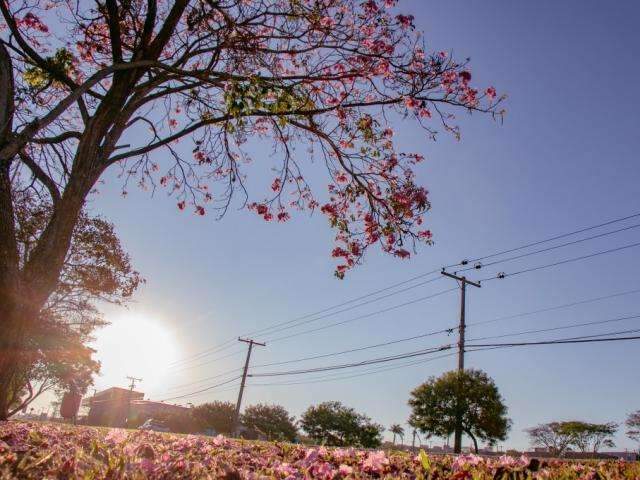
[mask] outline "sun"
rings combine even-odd
[[[129,375],[142,378],[141,390],[149,392],[155,390],[166,382],[168,367],[177,360],[178,348],[174,334],[162,320],[151,315],[132,312],[124,312],[109,319],[111,323],[97,333],[95,342],[96,356],[102,363],[102,374],[99,382],[108,386],[120,386],[124,378]]]

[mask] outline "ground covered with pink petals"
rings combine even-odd
[[[487,479],[523,479],[530,478],[571,480],[626,479],[640,480],[640,463],[618,461],[577,463],[560,461],[542,462],[525,458],[501,457],[487,459],[471,455],[455,457],[430,457],[423,452],[417,455],[406,453],[302,446],[280,443],[238,441],[221,437],[187,436],[158,433],[38,423],[0,422],[0,479],[21,478],[144,479],[208,478],[217,479],[352,479],[379,478],[482,480]]]

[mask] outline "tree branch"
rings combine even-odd
[[[52,144],[61,143],[72,138],[80,139],[82,134],[77,131],[67,131],[63,133],[53,137],[34,138],[34,142],[38,144]]]
[[[51,196],[54,206],[59,202],[61,196],[57,186],[51,177],[50,178],[39,165],[23,150],[19,152],[19,156],[22,161],[31,171],[35,178],[41,182],[48,190]]]
[[[121,63],[123,60],[119,21],[118,6],[116,0],[106,0],[106,6],[108,15],[107,17],[107,21],[109,29],[110,39],[114,63]]]

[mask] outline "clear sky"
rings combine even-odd
[[[128,310],[106,308],[113,325],[99,332],[96,344],[104,370],[95,387],[124,386],[126,374],[144,378],[139,388],[155,400],[188,393],[229,378],[222,377],[180,388],[173,388],[242,366],[244,344],[189,364],[193,367],[166,369],[167,364],[252,330],[305,315],[467,257],[479,256],[640,211],[639,116],[640,38],[637,31],[640,5],[633,1],[568,0],[561,2],[458,2],[405,0],[400,8],[414,15],[431,48],[452,50],[458,58],[471,57],[473,75],[480,85],[492,84],[509,97],[503,126],[481,116],[461,117],[463,136],[459,143],[443,133],[434,144],[411,122],[395,125],[400,150],[421,151],[428,159],[419,169],[419,178],[430,190],[433,209],[428,218],[437,243],[405,262],[374,252],[342,282],[334,278],[330,252],[333,234],[322,215],[298,216],[285,225],[267,224],[248,212],[233,210],[221,221],[177,211],[174,199],[133,190],[123,199],[118,193],[118,181],[112,174],[90,207],[113,221],[136,266],[148,280]],[[521,448],[528,446],[524,429],[541,422],[565,419],[622,422],[627,413],[640,408],[640,343],[622,343],[533,347],[467,354],[467,366],[484,369],[498,383],[514,423],[506,445]],[[638,288],[639,247],[487,284],[468,291],[468,321],[470,323]],[[304,384],[268,385],[331,376],[327,373],[308,376],[249,380],[244,403],[277,402],[298,416],[309,404],[338,399],[385,425],[406,422],[408,392],[428,377],[456,367],[454,356],[425,363],[353,378]],[[458,292],[453,293],[325,330],[270,344],[269,340],[288,331],[264,337],[268,347],[255,349],[254,365],[354,348],[454,326],[458,316]],[[585,305],[468,328],[469,339],[640,314],[640,293]],[[507,272],[640,241],[640,228],[505,264],[493,270],[479,272],[476,279],[503,270]],[[313,327],[348,319],[451,288],[454,281],[443,279],[307,325]],[[299,364],[311,367],[360,360],[448,343],[446,335]],[[512,337],[516,340],[553,338],[640,328],[640,318],[608,324]],[[230,385],[176,401],[198,403],[214,399],[235,400],[237,387]],[[260,199],[267,178],[256,172],[254,197]],[[634,446],[621,432],[616,439],[619,448]],[[323,183],[323,169],[311,165],[310,174]],[[367,367],[331,374],[345,376],[373,370]],[[295,364],[255,369],[260,371],[295,368]]]

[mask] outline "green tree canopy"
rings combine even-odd
[[[602,446],[613,447],[614,445],[612,437],[618,429],[618,425],[614,423],[608,423],[598,424],[574,420],[574,421],[551,422],[539,425],[526,430],[532,444],[548,448],[550,452],[558,456],[563,456],[569,447],[573,447],[583,452],[592,452],[597,453]]]
[[[428,435],[446,437],[454,432],[458,417],[460,417],[463,431],[472,439],[476,453],[478,449],[478,439],[492,444],[505,439],[510,427],[510,421],[507,416],[507,408],[493,380],[482,371],[471,369],[463,372],[453,371],[448,372],[439,377],[432,377],[412,391],[409,402],[412,411],[409,421],[410,425]]]
[[[569,421],[563,423],[565,430],[571,438],[570,444],[582,452],[590,452],[597,453],[602,446],[611,447],[615,446],[612,438],[618,428],[617,423],[607,423],[599,424],[580,421]]]
[[[308,408],[301,417],[300,425],[313,441],[323,444],[335,446],[354,446],[368,448],[375,448],[381,444],[384,428],[380,425],[375,423],[366,415],[357,413],[353,408],[347,407],[336,401],[329,401]]]
[[[294,441],[297,435],[297,429],[295,423],[295,418],[289,415],[288,411],[284,407],[277,405],[258,404],[247,407],[244,412],[241,419],[243,425],[248,428],[264,435],[270,440],[283,440]]]
[[[193,408],[192,414],[195,420],[202,429],[210,428],[221,434],[230,435],[234,430],[235,410],[235,406],[232,402],[215,401],[199,405]]]

